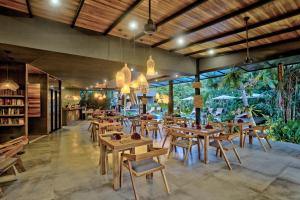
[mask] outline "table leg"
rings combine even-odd
[[[243,126],[241,126],[239,127],[240,131],[240,147],[243,148]]]
[[[209,136],[204,136],[204,163],[207,164],[208,164],[209,160],[208,159],[208,154],[209,140]]]
[[[153,179],[153,173],[146,175],[146,179],[149,180]],[[152,150],[150,149],[153,148],[153,144],[151,144],[147,146],[147,150],[148,152]]]
[[[113,189],[116,190],[120,189],[120,164],[119,151],[115,150],[113,150],[112,155],[113,163],[112,161],[113,167]]]
[[[106,173],[106,158],[105,160],[107,152],[105,151],[107,150],[106,145],[104,145],[101,141],[100,143],[100,173],[103,175],[107,174]]]

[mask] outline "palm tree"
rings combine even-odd
[[[230,88],[236,89],[240,91],[243,104],[247,111],[249,115],[251,121],[255,126],[255,122],[250,108],[249,107],[248,97],[250,93],[251,93],[253,88],[257,83],[258,81],[262,79],[262,73],[260,73],[254,77],[252,76],[254,75],[250,74],[250,77],[245,77],[241,70],[237,69],[233,69],[229,74],[225,75],[220,85],[222,86],[226,86]]]

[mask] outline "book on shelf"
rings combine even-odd
[[[24,104],[24,99],[18,99],[4,98],[0,98],[0,105],[10,106],[8,105],[15,106],[23,106]]]
[[[26,113],[24,112],[24,108],[0,108],[0,115],[18,115]]]
[[[24,125],[24,118],[0,118],[0,125]]]
[[[25,92],[24,90],[18,90],[14,91],[10,90],[6,89],[8,90],[0,90],[0,96],[17,96],[19,95],[24,96]]]

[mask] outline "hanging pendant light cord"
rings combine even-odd
[[[246,41],[247,53],[247,57],[250,58],[249,52],[249,48],[248,33],[248,23],[249,17],[245,17],[246,29]]]
[[[151,19],[151,0],[149,0],[149,9],[148,7],[149,13],[149,19]]]

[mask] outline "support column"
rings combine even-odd
[[[168,109],[168,113],[169,115],[173,114],[174,110],[174,106],[173,95],[173,80],[170,80],[169,83],[169,98]]]
[[[199,82],[200,80],[200,71],[199,67],[200,67],[199,59],[197,59],[196,62],[196,69],[195,82]],[[199,124],[201,124],[200,116],[200,112],[201,112],[200,108],[195,108],[195,117],[197,126]],[[195,88],[195,95],[200,95],[200,88]]]
[[[147,104],[144,103],[142,99],[143,105],[143,109],[142,110],[143,114],[146,114],[147,110],[146,111]],[[146,93],[145,95],[144,93],[142,98],[147,98]]]

